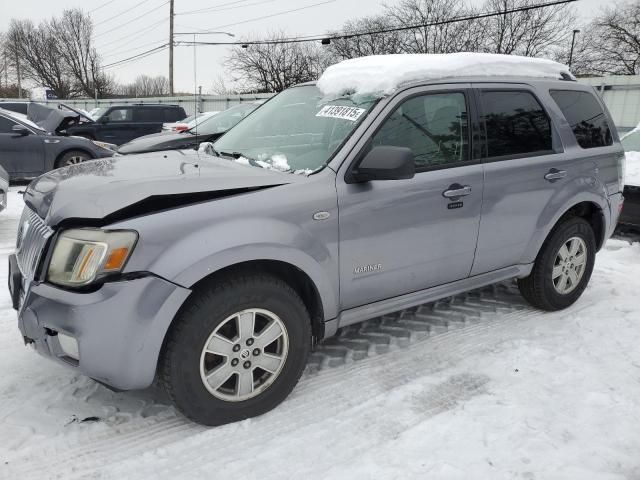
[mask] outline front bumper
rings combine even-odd
[[[147,388],[153,381],[164,337],[173,319],[191,291],[163,279],[151,275],[131,280],[106,283],[97,291],[86,293],[67,291],[45,283],[32,283],[24,298],[18,316],[20,330],[26,342],[32,344],[39,353],[75,368],[82,373],[119,390]],[[69,357],[60,342],[58,334],[74,338],[78,346],[78,360]],[[20,283],[13,279],[15,272],[10,271],[9,276],[13,299],[19,297],[15,290]]]

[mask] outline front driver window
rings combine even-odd
[[[410,98],[401,104],[388,118],[372,139],[372,146],[384,145],[406,147],[411,149],[415,156],[416,170],[463,162],[469,159],[469,123],[465,95],[459,92],[429,94]]]
[[[121,109],[115,109],[110,112],[108,116],[110,122],[128,122],[132,121],[132,110],[129,108],[123,108]]]

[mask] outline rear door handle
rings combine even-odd
[[[445,191],[442,194],[445,198],[454,199],[465,196],[470,195],[472,190],[470,185],[466,185],[464,186],[456,183],[452,185]]]
[[[564,170],[560,170],[553,168],[549,170],[549,171],[544,177],[546,181],[552,182],[566,177],[568,173]]]

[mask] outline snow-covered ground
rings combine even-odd
[[[606,480],[640,478],[640,244],[611,239],[598,257],[590,287],[576,305],[560,313],[542,313],[527,306],[511,284],[503,284],[353,326],[317,350],[311,359],[309,369],[289,399],[269,415],[209,430],[180,418],[158,391],[116,393],[63,367],[43,359],[22,344],[6,286],[6,257],[12,250],[21,200],[14,189],[9,196],[9,210],[0,214],[0,430],[0,479],[58,478],[253,478],[263,480],[279,478],[568,479]]]

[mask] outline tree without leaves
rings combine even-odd
[[[68,75],[73,78],[75,94],[89,96],[97,95],[102,96],[108,93],[109,81],[101,72],[98,54],[92,43],[93,27],[91,18],[78,9],[64,10],[60,18],[53,18],[47,25],[49,31],[57,43],[61,46],[60,51],[61,56],[60,60],[64,65]]]
[[[169,79],[164,76],[157,76],[153,77],[146,75],[140,75],[131,83],[118,86],[115,90],[116,94],[133,97],[150,97],[165,96],[170,94]]]
[[[353,37],[347,37],[350,35],[364,32],[379,31],[393,27],[391,20],[386,16],[378,15],[347,21],[339,32],[335,31],[330,33],[331,36],[345,35],[347,38],[333,39],[327,48],[331,56],[337,60],[349,59],[369,55],[394,54],[402,52],[403,38],[401,32],[378,33]]]
[[[640,73],[640,4],[635,0],[628,3],[618,3],[611,7],[607,8],[597,17],[591,23],[588,28],[588,33],[591,41],[588,51],[588,55],[593,65],[593,72],[601,74],[624,74],[631,75]]]
[[[44,22],[37,27],[30,20],[17,20],[13,19],[10,24],[7,36],[8,40],[8,46],[11,57],[20,62],[21,69],[23,78],[29,78],[39,85],[51,88],[58,98],[68,98],[73,90],[73,80],[68,73],[65,65],[60,60],[62,56],[61,50],[62,46],[57,43],[48,23]]]
[[[464,51],[478,51],[482,37],[482,23],[477,20],[469,20],[457,22],[449,22],[456,18],[466,17],[474,15],[475,11],[462,0],[400,0],[399,4],[385,6],[387,17],[397,26],[440,23],[436,25],[422,26],[401,32],[402,44],[400,51],[404,53],[448,53]]]
[[[484,31],[483,50],[492,53],[513,54],[527,56],[549,56],[553,50],[566,42],[570,37],[576,21],[572,8],[567,4],[515,12],[483,19]],[[484,5],[484,11],[506,11],[536,5],[538,0],[487,0]]]
[[[248,48],[235,47],[225,61],[225,66],[234,74],[234,82],[238,84],[240,90],[260,92],[279,92],[293,85],[317,79],[328,63],[328,57],[323,49],[319,45],[311,43],[280,43],[272,44],[248,45]],[[282,40],[286,36],[282,33],[270,36],[269,40]]]

